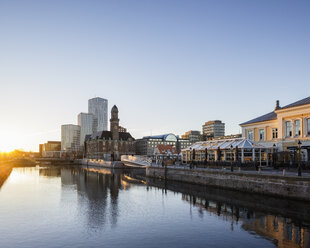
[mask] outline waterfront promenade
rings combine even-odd
[[[252,169],[235,166],[233,172],[231,173],[239,173],[253,175],[270,175],[289,177],[298,177],[297,173],[297,169],[274,169],[270,167],[259,167],[257,171],[255,168]],[[178,165],[171,165],[167,166],[167,168],[186,169],[190,170],[193,169],[200,171],[204,171],[223,172],[230,172],[230,167],[228,166],[218,166],[218,168],[212,167],[192,167],[188,164],[182,164]],[[302,176],[298,178],[310,178],[310,171],[308,170],[302,172]],[[161,168],[164,166],[154,163],[152,163],[151,167],[156,167]]]

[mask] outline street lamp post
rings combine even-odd
[[[302,144],[300,140],[298,142],[298,176],[301,176],[301,160],[300,162],[301,158],[301,144]]]
[[[231,172],[233,172],[233,147],[231,144],[230,148],[231,154]]]
[[[273,159],[272,163],[273,161],[273,167],[275,168],[276,159],[275,156],[275,152],[276,144],[273,144],[272,158]]]
[[[192,147],[190,147],[190,156],[189,154],[190,160],[190,168],[192,168]]]
[[[194,148],[193,150],[193,158],[192,156],[193,161],[193,165],[195,168],[196,164],[196,159],[195,161],[196,157],[196,152]]]

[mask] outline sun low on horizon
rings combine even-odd
[[[32,150],[31,147],[27,147],[23,138],[20,138],[18,133],[10,132],[6,131],[8,132],[0,132],[0,153],[7,153],[11,152],[15,150],[23,150],[28,151]]]
[[[0,153],[9,153],[17,149],[22,150],[20,149],[25,150],[22,148],[17,147],[19,146],[14,146],[14,144],[11,144],[5,143],[6,141],[1,139],[0,144]]]

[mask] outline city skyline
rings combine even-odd
[[[308,88],[310,75],[309,50],[310,35],[308,31],[310,2],[306,1],[291,2],[201,1],[192,4],[188,1],[152,2],[135,1],[130,3],[122,1],[116,3],[95,1],[90,4],[80,1],[62,3],[33,1],[27,2],[3,1],[0,10],[0,27],[4,38],[0,40],[1,58],[0,76],[1,90],[0,107],[3,119],[0,123],[0,151],[19,149],[38,151],[38,145],[49,140],[60,140],[60,125],[76,123],[77,113],[87,112],[87,99],[99,96],[109,100],[109,106],[118,105],[121,114],[120,125],[126,127],[135,139],[152,134],[174,133],[180,135],[190,130],[199,130],[206,121],[220,119],[226,124],[226,134],[241,133],[239,124],[272,110],[277,99],[282,106],[309,96]]]
[[[32,248],[77,247],[166,247],[246,247],[261,248],[310,247],[310,46],[310,0],[152,0],[65,0],[0,0],[0,7],[0,213],[0,247]]]

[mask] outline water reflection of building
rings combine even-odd
[[[280,199],[271,197],[252,194],[247,194],[240,192],[221,189],[217,188],[194,185],[176,182],[158,180],[151,178],[147,178],[147,185],[149,188],[153,187],[162,189],[166,194],[167,190],[182,194],[182,200],[190,203],[190,214],[194,208],[198,211],[198,216],[202,218],[205,214],[210,215],[215,215],[219,218],[230,223],[232,232],[237,227],[245,230],[254,235],[256,234],[272,242],[278,246],[283,248],[290,247],[310,247],[310,219],[309,204],[286,199]]]
[[[236,207],[226,203],[217,202],[208,200],[185,194],[182,194],[182,200],[188,201],[193,205],[199,207],[200,213],[204,209],[210,213],[220,216],[227,221],[232,222],[232,231],[234,223],[240,222],[243,229],[250,232],[253,232],[275,243],[280,248],[288,248],[301,247],[303,248],[310,247],[310,230],[293,222],[291,219],[262,213],[245,208]]]
[[[109,216],[111,225],[117,225],[118,207],[118,199],[119,189],[121,189],[121,184],[120,175],[107,174],[99,173],[93,171],[89,171],[80,169],[75,169],[62,169],[61,174],[61,178],[63,187],[75,185],[79,196],[78,198],[79,206],[87,205],[86,210],[87,208],[87,222],[90,228],[101,228],[106,224],[107,220],[107,216]],[[84,211],[84,207],[82,207],[82,211]]]
[[[79,205],[87,204],[87,221],[90,228],[102,228],[108,221],[112,226],[116,226],[119,212],[118,203],[120,190],[126,190],[130,188],[132,184],[142,183],[127,175],[120,173],[122,172],[114,173],[107,169],[89,168],[61,168],[61,179],[63,187],[67,187],[76,186],[79,197],[78,196]]]
[[[277,241],[277,247],[288,247],[292,248],[296,247],[310,247],[310,231],[294,223],[289,219],[275,216],[271,215],[267,215],[262,217],[258,219],[254,219],[251,221],[242,223],[242,226],[245,230],[250,231],[254,231],[258,234],[262,236],[269,237]]]
[[[39,170],[39,174],[40,176],[51,177],[60,177],[61,175],[61,168],[59,167],[50,167],[46,168],[40,168]]]

